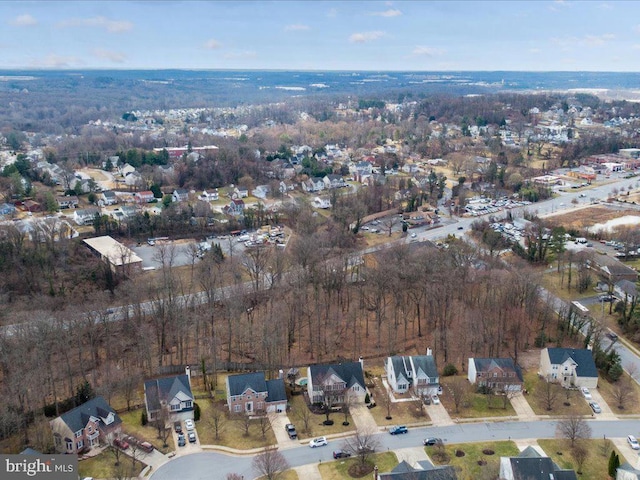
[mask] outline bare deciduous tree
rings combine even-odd
[[[612,392],[612,395],[616,403],[617,408],[621,410],[625,409],[626,405],[631,401],[635,399],[635,392],[629,376],[623,375],[614,385]]]
[[[288,462],[281,453],[274,449],[265,449],[263,452],[255,457],[252,463],[253,468],[262,476],[263,476],[268,480],[276,480],[281,478],[283,472],[290,468]]]
[[[221,405],[214,404],[209,417],[207,420],[208,425],[213,429],[215,440],[219,440],[221,434],[224,430],[226,422],[227,417],[227,413]]]
[[[361,464],[365,464],[368,458],[375,453],[376,449],[378,449],[380,445],[372,431],[368,429],[357,429],[355,435],[346,439],[343,445],[343,450],[358,458],[358,459]]]
[[[575,445],[577,440],[590,438],[591,434],[591,428],[584,419],[577,415],[571,414],[559,421],[556,428],[556,433],[561,437],[570,440],[572,449]]]
[[[547,411],[552,411],[555,407],[558,398],[561,392],[558,386],[552,383],[549,378],[546,382],[541,383],[536,390],[536,394],[544,406]]]
[[[467,397],[469,393],[469,387],[465,379],[461,378],[455,378],[447,387],[448,390],[452,398],[454,405],[456,414],[460,412],[460,407],[463,403]]]
[[[584,445],[580,442],[576,442],[573,446],[571,450],[572,457],[574,458],[577,467],[576,472],[579,475],[581,475],[584,464],[589,455],[589,449]]]

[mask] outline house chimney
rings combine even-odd
[[[364,373],[364,360],[362,356],[360,356],[358,361],[361,365],[361,367]]]
[[[190,387],[191,385],[191,380],[190,367],[188,364],[185,368],[185,374],[187,375],[189,382]]]
[[[376,464],[374,467],[374,473],[373,471],[374,475],[374,480],[378,480],[379,479],[378,472],[378,468]]]
[[[432,354],[432,349],[429,347],[427,347],[426,351],[426,355],[429,356],[433,355]]]

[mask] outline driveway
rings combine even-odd
[[[353,405],[350,409],[350,413],[355,424],[357,430],[365,432],[377,433],[379,430],[378,426],[366,405]]]
[[[433,404],[429,405],[425,405],[428,414],[432,421],[433,426],[445,426],[452,425],[456,422],[454,422],[445,408],[441,403],[437,405]]]
[[[406,461],[410,465],[414,467],[416,466],[417,462],[421,461],[430,460],[423,446],[418,446],[414,447],[410,447],[395,450],[396,455],[399,462]]]
[[[290,439],[285,427],[285,424],[292,423],[285,412],[278,413],[268,413],[268,417],[279,448],[290,448],[299,446],[299,443],[297,439]]]
[[[595,414],[595,419],[606,420],[616,419],[616,416],[605,400],[597,389],[590,389],[590,391],[593,401],[597,402],[601,408],[602,412],[599,414]]]
[[[529,404],[522,392],[518,392],[516,395],[511,398],[511,403],[517,415],[519,420],[524,421],[531,421],[535,420],[537,416]]]
[[[299,479],[310,480],[323,480],[322,476],[319,471],[318,464],[312,463],[313,464],[308,464],[297,467],[294,467]]]

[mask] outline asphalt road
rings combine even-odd
[[[387,433],[376,434],[374,437],[380,446],[377,451],[385,451],[422,445],[422,440],[426,437],[440,437],[447,443],[459,443],[522,439],[555,438],[557,421],[536,421],[534,422],[500,422],[465,424],[433,428],[429,427],[409,429],[408,434],[392,436]],[[224,479],[228,473],[237,473],[249,480],[259,475],[252,467],[252,456],[233,456],[212,452],[204,452],[195,454],[178,457],[163,465],[151,476],[152,480],[172,480],[178,478],[186,480]],[[315,463],[333,461],[332,451],[342,446],[342,440],[330,440],[327,446],[312,449],[305,445],[295,448],[280,451],[291,467]],[[613,437],[624,437],[629,433],[640,431],[640,420],[628,420],[608,421],[592,420],[588,422],[592,430],[592,438]],[[212,476],[212,465],[215,465],[215,475]]]

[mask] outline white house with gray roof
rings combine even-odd
[[[395,356],[387,357],[385,368],[387,375],[387,381],[395,393],[405,393],[410,390],[420,396],[437,394],[439,387],[439,376],[433,355],[428,350],[428,354],[419,356]]]
[[[63,414],[50,422],[50,426],[53,432],[55,449],[60,453],[75,454],[89,450],[100,445],[100,439],[111,433],[118,434],[121,430],[122,420],[102,396],[98,396]]]
[[[338,404],[344,403],[348,396],[357,403],[363,403],[367,392],[363,372],[363,367],[361,362],[345,362],[336,364],[311,365],[308,369],[307,384],[308,394],[309,398],[312,403],[324,403],[329,391],[334,394],[331,403]]]
[[[541,351],[540,362],[540,374],[549,381],[559,383],[564,387],[578,387],[597,388],[598,380],[598,374],[592,351],[588,349],[556,348],[546,348]]]
[[[168,416],[171,421],[193,419],[194,399],[191,389],[189,376],[185,374],[176,376],[160,378],[152,380],[146,381],[144,385],[145,403],[147,414],[149,421],[154,421],[164,407],[168,410]]]

